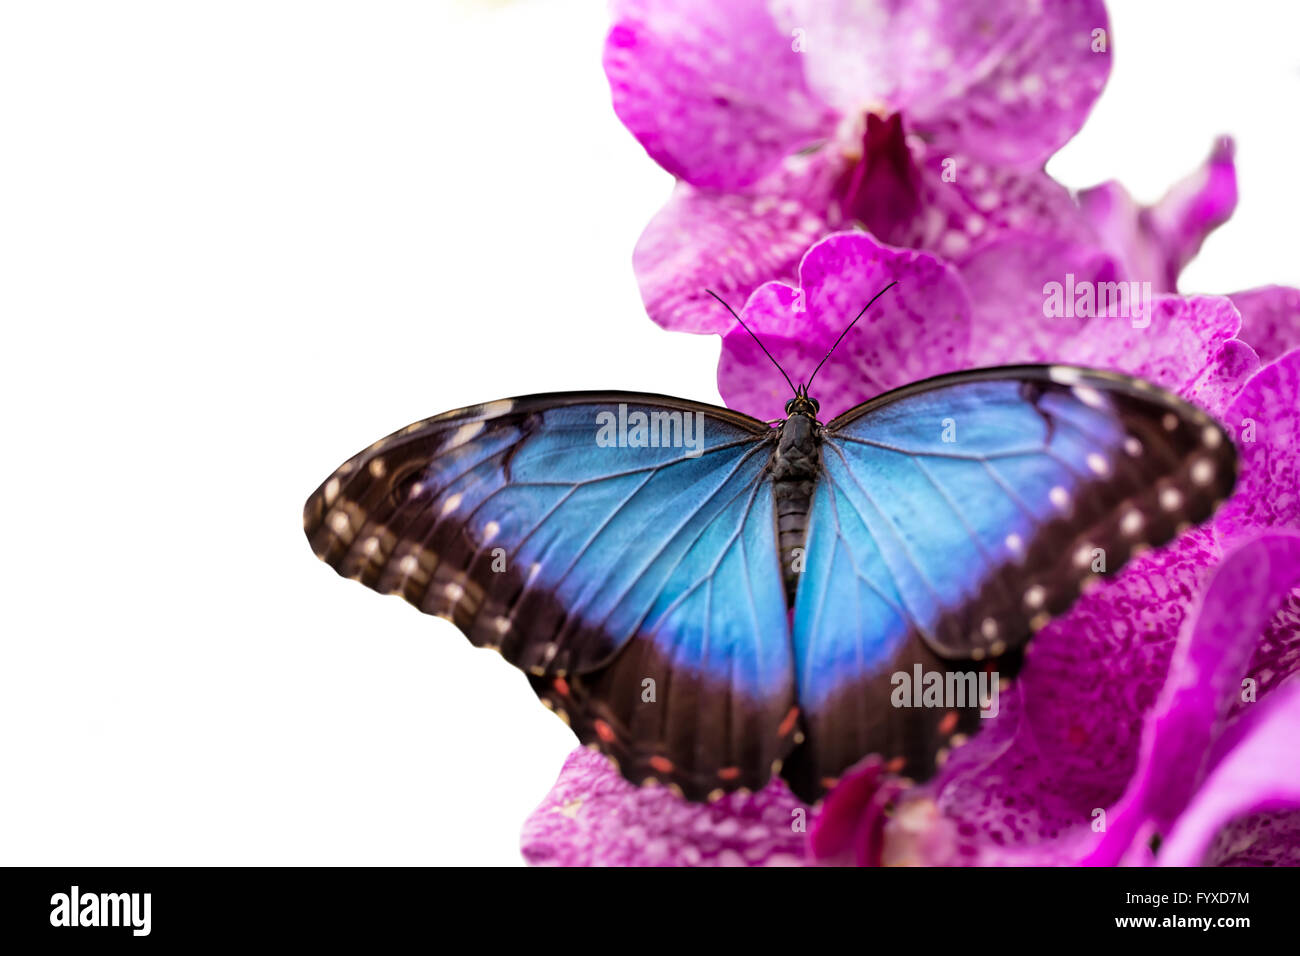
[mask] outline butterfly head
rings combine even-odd
[[[795,391],[795,397],[788,401],[785,406],[786,416],[802,415],[815,419],[820,407],[819,402],[808,394],[806,385],[800,384]]]

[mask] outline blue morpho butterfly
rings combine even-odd
[[[732,410],[664,396],[613,391],[543,394],[476,405],[420,421],[373,444],[340,467],[305,503],[305,529],[313,550],[340,573],[454,622],[475,645],[493,648],[526,673],[539,696],[636,783],[664,783],[693,800],[761,786],[779,772],[803,800],[814,801],[860,758],[878,753],[894,771],[924,780],[951,747],[979,726],[979,707],[897,706],[898,675],[940,675],[949,687],[990,668],[1013,674],[1027,640],[1101,574],[1114,574],[1130,556],[1209,516],[1235,482],[1235,451],[1225,432],[1202,411],[1140,379],[1068,366],[1024,365],[947,374],[894,390],[821,424],[818,401],[800,384],[776,427]]]

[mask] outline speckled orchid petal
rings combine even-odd
[[[1207,236],[1230,217],[1238,202],[1232,139],[1225,137],[1217,141],[1206,164],[1172,187],[1154,206],[1144,207],[1136,202],[1121,184],[1111,181],[1081,192],[1077,201],[1105,243],[1123,261],[1127,278],[1151,282],[1154,293],[1176,292],[1178,274],[1199,251]]]
[[[1296,349],[1265,366],[1248,381],[1224,416],[1224,422],[1236,437],[1239,456],[1239,473],[1236,490],[1216,521],[1216,525],[1235,535],[1268,528],[1300,530],[1300,349]]]
[[[1128,313],[1112,317],[1098,316],[1090,320],[1080,333],[1061,344],[1060,357],[1074,363],[1136,375],[1188,397],[1204,391],[1223,404],[1225,389],[1234,395],[1254,369],[1249,355],[1235,348],[1220,361],[1220,354],[1240,329],[1240,315],[1229,299],[1216,296],[1181,297],[1154,295],[1146,308],[1129,307]]]
[[[1216,834],[1202,857],[1202,866],[1300,866],[1300,809],[1286,810],[1253,812],[1234,819]]]
[[[650,154],[665,170],[701,188],[736,189],[755,182],[787,155],[833,131],[836,117],[807,90],[803,59],[777,27],[762,0],[732,0],[704,3],[681,0],[617,0],[603,58],[617,115]]]
[[[682,182],[645,230],[634,252],[634,265],[648,314],[659,325],[676,331],[722,332],[730,320],[705,291],[712,288],[731,302],[741,302],[765,281],[793,281],[799,259],[813,243],[830,233],[836,214],[832,196],[840,170],[841,155],[832,147],[787,158],[757,184],[742,191],[700,190]],[[916,148],[917,205],[911,214],[872,233],[884,244],[921,249],[958,262],[1004,234],[1030,236],[1045,249],[1077,249],[1081,277],[1093,263],[1104,262],[1091,229],[1067,190],[1039,170],[1019,172]],[[972,268],[978,280],[984,267],[977,258]],[[1098,278],[1110,276],[1110,270],[1096,266]],[[1026,293],[1017,287],[1013,293],[1023,301]],[[996,292],[1007,291],[1007,281]]]
[[[648,315],[669,330],[702,333],[722,333],[735,322],[707,292],[710,288],[738,309],[761,283],[775,279],[794,281],[799,261],[811,245],[828,231],[824,215],[827,185],[817,155],[788,157],[754,189],[732,194],[700,189],[679,182],[670,200],[649,223],[636,246],[633,262]]]
[[[914,144],[913,155],[916,164],[918,203],[916,214],[890,231],[877,234],[877,238],[894,245],[926,249],[951,260],[960,261],[984,243],[1006,233],[1033,234],[1055,241],[1097,245],[1095,232],[1067,190],[1040,170],[1017,170],[980,161],[966,154],[946,151],[934,145]]]
[[[1254,538],[1227,554],[1209,582],[1191,627],[1184,628],[1170,666],[1170,676],[1145,726],[1139,765],[1122,800],[1109,812],[1108,825],[1097,847],[1083,861],[1091,864],[1114,865],[1125,858],[1137,835],[1165,831],[1186,805],[1211,766],[1208,762],[1212,743],[1231,704],[1240,698],[1242,678],[1261,634],[1291,589],[1300,583],[1300,534],[1272,533]]]
[[[824,421],[877,394],[918,379],[965,366],[969,345],[970,302],[954,269],[927,253],[886,247],[865,233],[840,233],[827,238],[811,248],[800,265],[800,287],[771,282],[759,288],[746,306],[742,317],[795,382],[804,382],[851,321],[876,294],[892,282],[898,283],[871,306],[817,374],[812,392],[822,403],[820,418]],[[791,394],[784,380],[751,337],[736,324],[724,337],[718,376],[719,389],[727,404],[760,418],[780,417]]]
[[[1087,844],[1075,841],[1123,794],[1138,758],[1143,718],[1163,687],[1177,635],[1221,553],[1212,530],[1202,527],[1188,532],[1172,545],[1135,557],[1113,581],[1083,596],[1071,611],[1042,630],[1032,641],[1022,673],[1002,695],[1001,712],[983,731],[953,753],[931,788],[944,815],[955,822],[961,858],[984,864],[1067,862]]]
[[[1249,345],[1237,339],[1226,341],[1205,372],[1196,381],[1183,390],[1183,396],[1198,405],[1217,418],[1223,418],[1232,402],[1244,387],[1245,383],[1261,368],[1260,358]]]
[[[986,160],[1025,167],[1039,166],[1077,131],[1101,91],[1110,70],[1108,19],[1102,0],[1062,0],[1046,6],[1034,0],[944,0],[928,4],[826,0],[782,0],[772,6],[787,35],[799,35],[805,48],[807,80],[819,96],[847,115],[869,106],[879,111],[902,111],[916,128],[958,145]]]
[[[1248,538],[1262,530],[1285,529],[1300,531],[1300,349],[1295,349],[1264,367],[1248,382],[1222,418],[1236,436],[1239,458],[1237,489],[1216,520],[1216,526],[1234,538]],[[1260,701],[1284,681],[1300,671],[1300,588],[1290,593],[1257,642],[1245,674],[1255,681],[1255,694]],[[1251,705],[1240,701],[1229,716],[1230,732],[1249,713]]]
[[[522,852],[529,864],[567,866],[674,866],[799,865],[805,862],[806,823],[809,811],[779,779],[755,794],[731,794],[713,803],[690,803],[661,787],[638,787],[625,780],[603,755],[580,747],[569,755],[551,792],[523,826]]]
[[[1295,744],[1300,735],[1300,681],[1290,681],[1258,706],[1250,721],[1249,730],[1220,761],[1159,848],[1158,863],[1168,866],[1196,866],[1215,858],[1223,859],[1250,852],[1218,841],[1225,834],[1245,844],[1258,843],[1281,862],[1295,862],[1297,847],[1270,842],[1279,823],[1294,833],[1294,813],[1279,819],[1278,811],[1300,809],[1300,751]]]
[[[1300,346],[1300,289],[1273,285],[1231,294],[1231,299],[1242,315],[1242,324],[1239,338],[1250,344],[1264,362],[1273,361],[1285,352]]]
[[[987,242],[958,264],[973,302],[972,366],[1067,360],[1071,355],[1065,343],[1082,331],[1091,319],[1051,308],[1047,290],[1052,282],[1062,286],[1067,280],[1093,283],[1112,282],[1118,277],[1114,258],[1093,244],[1086,244],[1064,237],[1012,232]]]
[[[1288,594],[1281,607],[1268,624],[1253,651],[1251,659],[1244,672],[1244,677],[1254,682],[1253,689],[1257,700],[1263,699],[1283,682],[1300,672],[1300,587]],[[1239,698],[1229,716],[1229,729],[1251,709],[1252,702]]]

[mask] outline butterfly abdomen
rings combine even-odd
[[[809,512],[818,472],[819,442],[816,423],[806,415],[793,414],[782,424],[780,439],[772,460],[773,493],[775,498],[778,544],[788,605],[793,606],[800,573],[804,570],[803,561]]]

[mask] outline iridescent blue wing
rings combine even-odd
[[[379,441],[344,464],[310,497],[305,508],[305,528],[314,551],[341,574],[451,620],[477,645],[494,648],[527,673],[540,697],[569,721],[582,740],[603,750],[637,783],[653,778],[698,799],[719,790],[762,786],[791,745],[795,730],[788,616],[774,534],[773,494],[766,469],[775,435],[766,425],[734,412],[665,397],[607,392],[542,395],[475,406],[422,421]]]
[[[811,507],[805,568],[796,595],[793,626],[797,688],[807,739],[788,761],[786,775],[803,797],[812,799],[859,758],[875,752],[913,778],[927,778],[954,734],[970,732],[979,722],[977,705],[951,711],[942,707],[894,706],[893,694],[923,674],[965,674],[995,667],[1003,680],[1015,670],[1019,651],[1034,631],[1070,606],[1082,589],[1101,574],[1114,574],[1137,550],[1166,543],[1187,523],[1204,520],[1234,486],[1236,453],[1222,429],[1200,410],[1146,383],[1129,377],[1062,366],[1027,366],[958,373],[902,388],[849,411],[826,425],[822,450],[823,475]]]

